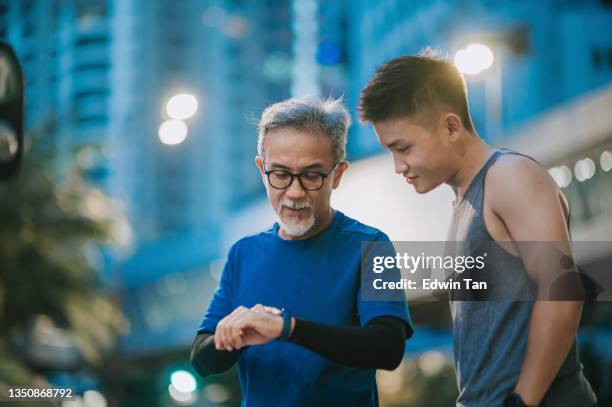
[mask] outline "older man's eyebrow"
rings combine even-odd
[[[270,163],[269,167],[271,168],[284,169],[290,169],[290,168],[281,164],[275,163]]]
[[[303,170],[314,169],[322,169],[325,167],[323,163],[315,163],[307,166],[303,167]]]
[[[323,169],[325,166],[321,163],[314,163],[312,164],[311,164],[301,168],[300,171],[310,170],[315,169]],[[270,163],[270,168],[278,169],[287,170],[291,171],[292,169],[291,168],[281,164],[277,163]]]

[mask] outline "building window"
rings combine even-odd
[[[612,49],[603,50],[601,49],[591,49],[591,60],[594,68],[598,71],[604,69],[612,69]]]
[[[85,63],[77,65],[74,66],[74,72],[77,73],[81,73],[87,71],[104,71],[108,69],[109,69],[108,63],[104,62],[100,62],[98,63]]]
[[[94,45],[104,45],[108,42],[106,37],[102,36],[90,36],[86,37],[81,37],[75,40],[75,46],[79,47],[83,46]]]
[[[34,26],[31,21],[27,21],[23,23],[22,28],[22,33],[23,37],[29,37],[33,35],[34,33]]]
[[[594,66],[596,70],[599,70],[601,66],[602,60],[599,50],[595,49],[594,48],[591,52],[591,58],[593,65]]]

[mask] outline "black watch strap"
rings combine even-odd
[[[289,309],[283,308],[281,311],[281,315],[283,319],[283,324],[281,333],[278,339],[278,340],[282,342],[286,342],[289,341],[290,334],[291,332],[291,321],[292,317],[291,313]]]

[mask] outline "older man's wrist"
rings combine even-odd
[[[286,309],[283,309],[280,316],[282,320],[281,330],[277,340],[284,342],[289,341],[294,327],[294,319],[291,314],[290,310]]]

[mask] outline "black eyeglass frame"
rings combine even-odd
[[[264,173],[267,177],[268,183],[272,188],[282,190],[290,188],[293,183],[295,178],[297,178],[300,185],[304,190],[309,191],[316,191],[320,190],[323,186],[327,177],[333,173],[337,168],[340,163],[344,161],[341,160],[337,161],[329,172],[324,173],[317,171],[306,171],[298,173],[293,173],[289,171],[280,169],[270,170],[265,170],[265,159],[264,161]],[[287,186],[282,188],[274,186],[270,180],[270,175],[275,172],[281,172],[290,175],[291,178]],[[302,180],[302,176],[307,173],[311,173],[316,174],[322,177],[321,185],[315,189],[310,188],[306,188]]]

